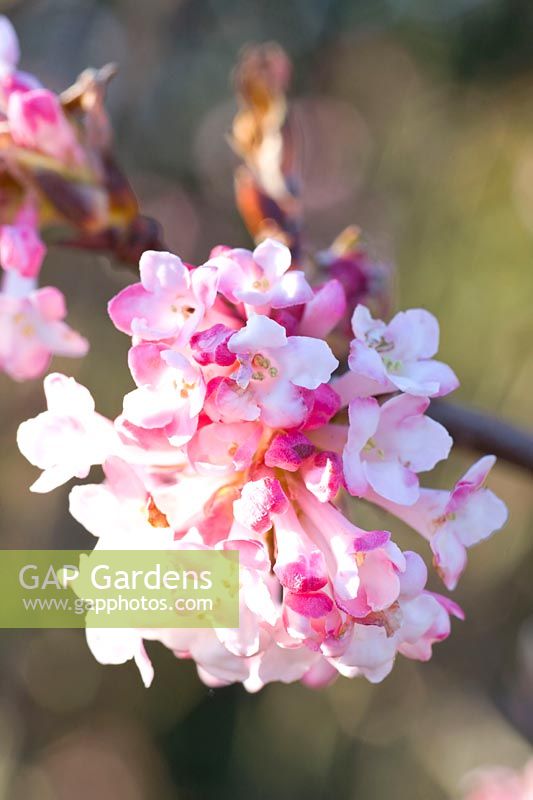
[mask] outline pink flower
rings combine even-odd
[[[141,282],[128,286],[112,299],[108,306],[108,312],[115,326],[122,332],[150,341],[170,340],[177,346],[187,343],[203,318],[205,313],[215,302],[217,276],[215,268],[200,267],[190,271],[177,256],[167,252],[147,251],[141,256],[140,271]]]
[[[58,97],[47,89],[38,88],[25,91],[12,92],[9,96],[7,104],[7,117],[10,133],[15,144],[21,147],[39,151],[63,162],[81,165],[85,159],[83,152],[77,141],[74,129],[65,116]]]
[[[262,435],[262,429],[259,423],[251,422],[240,422],[238,423],[215,423],[203,425],[189,443],[187,450],[189,460],[197,472],[204,474],[222,473],[231,475],[236,471],[241,471],[251,466]]]
[[[191,337],[190,343],[194,359],[203,366],[210,364],[216,364],[220,366],[231,366],[235,361],[235,355],[229,351],[228,346],[229,338],[233,335],[234,330],[220,323],[218,323],[211,327],[196,334]]]
[[[313,292],[306,280],[303,272],[294,270],[288,271],[291,265],[291,252],[285,245],[273,239],[266,239],[251,252],[243,249],[229,249],[215,252],[206,265],[216,267],[220,274],[220,291],[227,299],[236,304],[243,303],[255,309],[267,310],[271,308],[278,309],[305,303],[313,299]]]
[[[303,464],[303,463],[315,453],[315,447],[307,437],[298,431],[291,431],[284,434],[277,434],[271,441],[265,453],[264,458],[266,466],[273,468],[279,468],[284,469],[290,472],[296,472]]]
[[[406,507],[387,502],[372,494],[372,499],[411,526],[429,541],[434,557],[435,565],[447,588],[451,590],[455,588],[466,565],[468,548],[486,539],[505,524],[507,517],[507,507],[492,491],[483,486],[495,461],[494,456],[485,456],[471,467],[450,492],[439,490],[421,489],[419,500],[412,506]]]
[[[174,541],[174,532],[146,489],[138,472],[120,458],[112,456],[103,463],[105,482],[100,484],[87,484],[73,487],[69,495],[69,509],[72,516],[92,534],[100,540],[99,546],[108,549],[135,549],[152,548],[171,549]]]
[[[86,635],[88,645],[94,657],[99,663],[107,665],[112,664],[116,665],[125,663],[130,660],[134,660],[138,668],[146,689],[150,686],[154,677],[154,670],[151,662],[146,652],[141,634],[135,630],[131,629],[103,628],[87,628]]]
[[[235,520],[245,527],[257,533],[264,533],[272,527],[273,521],[273,514],[283,514],[289,510],[289,502],[278,480],[273,477],[266,477],[255,481],[250,481],[243,486],[239,499],[234,502],[233,507]]]
[[[417,473],[430,470],[441,460],[447,458],[452,445],[452,440],[445,428],[424,414],[429,404],[429,399],[406,395],[400,395],[389,400],[380,406],[374,398],[357,398],[350,403],[349,410],[350,427],[343,455],[344,472],[347,487],[351,494],[361,497],[365,495],[369,487],[387,499],[400,504],[411,505],[419,498],[419,484]]]
[[[249,416],[245,419],[261,419],[265,424],[274,427],[294,427],[302,423],[306,416],[306,407],[298,386],[313,390],[328,380],[338,363],[325,342],[317,339],[297,336],[287,337],[284,328],[263,315],[253,315],[241,330],[235,333],[228,342],[228,349],[237,356],[241,366],[235,377],[236,384],[243,390]],[[220,410],[224,415],[224,402]]]
[[[115,435],[111,422],[95,412],[94,401],[88,390],[73,379],[54,372],[43,380],[48,410],[20,424],[17,435],[17,443],[22,454],[33,464],[44,471],[31,487],[34,492],[48,492],[73,477],[83,478],[88,475],[91,465],[102,464],[117,447]]]
[[[36,377],[45,371],[53,354],[78,358],[86,354],[89,346],[87,341],[72,329],[63,321],[66,315],[64,295],[57,289],[52,287],[36,288],[34,279],[20,278],[17,272],[6,273],[0,298],[0,366],[10,377],[20,381]]]
[[[353,313],[352,324],[355,337],[352,341],[349,359],[349,371],[333,384],[346,404],[355,396],[363,397],[400,390],[412,395],[428,397],[442,396],[454,390],[459,385],[456,376],[448,366],[431,358],[438,351],[439,337],[438,322],[433,315],[423,309],[414,309],[398,313],[388,325],[380,320],[374,320],[366,306],[358,305]]]
[[[229,652],[240,657],[248,658],[257,654],[261,651],[264,640],[264,626],[275,626],[279,616],[279,609],[272,595],[272,584],[270,578],[270,561],[265,545],[256,541],[230,539],[217,544],[217,549],[239,551],[239,579],[240,583],[239,610],[239,627],[231,629],[216,629],[216,636]]]
[[[530,800],[533,795],[533,761],[529,761],[522,771],[516,771],[510,768],[502,767],[487,767],[481,768],[469,774],[464,781],[464,800]]]
[[[286,508],[280,513],[276,513],[273,518],[276,528],[276,540],[277,550],[274,571],[281,584],[292,593],[301,594],[318,591],[328,583],[328,574],[323,553],[309,538],[298,519],[292,507],[287,503]]]
[[[36,215],[33,209],[25,208],[20,212],[12,225],[4,225],[0,227],[0,264],[6,270],[16,271],[21,277],[34,278],[38,276],[46,252],[46,248],[39,234]]]
[[[336,496],[344,482],[343,477],[342,462],[337,453],[326,451],[322,451],[314,455],[303,464],[301,470],[302,477],[306,487],[320,502],[327,502],[333,500]]]
[[[343,317],[346,310],[346,296],[341,283],[334,279],[327,282],[315,292],[314,296],[306,303],[298,330],[300,334],[322,338],[328,335],[336,326]]]
[[[128,358],[131,372],[138,387],[124,397],[123,410],[124,418],[140,428],[153,429],[164,429],[164,434],[172,445],[178,446],[190,441],[196,430],[205,395],[205,384],[201,373],[197,366],[192,364],[179,352],[154,343],[145,343],[131,347]]]
[[[338,510],[328,503],[320,503],[310,492],[294,487],[300,506],[305,515],[304,525],[315,541],[320,542],[329,569],[334,596],[339,607],[353,617],[364,617],[373,612],[382,610],[396,601],[400,591],[399,573],[405,570],[405,559],[399,550],[390,540],[390,533],[383,531],[367,532],[350,523]]]

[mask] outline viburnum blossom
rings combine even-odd
[[[381,681],[390,671],[398,654],[422,661],[430,659],[433,645],[449,636],[452,616],[463,618],[462,610],[449,598],[427,590],[427,567],[415,548],[403,552],[394,540],[395,516],[407,522],[430,543],[437,569],[448,588],[453,588],[466,563],[466,549],[504,524],[506,508],[484,484],[493,460],[490,456],[475,464],[451,492],[420,488],[419,477],[449,455],[451,440],[444,428],[426,416],[431,397],[449,392],[458,382],[449,367],[432,359],[438,347],[438,323],[428,311],[412,310],[398,314],[389,324],[372,319],[366,306],[356,308],[349,372],[336,377],[339,364],[325,338],[342,317],[348,304],[339,280],[312,289],[299,271],[293,271],[289,248],[268,239],[253,251],[217,247],[205,264],[194,268],[170,253],[148,251],[141,257],[140,282],[124,289],[108,305],[115,327],[133,337],[128,362],[135,386],[124,398],[122,413],[113,421],[97,415],[89,391],[61,375],[51,375],[44,381],[49,410],[19,427],[19,446],[29,460],[44,471],[32,489],[43,492],[74,476],[85,477],[91,465],[102,464],[105,482],[74,487],[70,496],[71,513],[96,537],[98,548],[237,550],[240,558],[239,627],[234,629],[176,629],[130,631],[88,631],[88,643],[99,662],[114,664],[134,659],[147,685],[154,675],[144,641],[159,640],[178,657],[195,660],[201,680],[213,687],[241,681],[251,692],[276,679],[320,688],[341,675]],[[392,513],[385,529],[366,531],[345,517],[346,490],[357,499],[350,503],[371,502]]]
[[[88,350],[88,342],[64,322],[66,311],[64,296],[60,290],[54,287],[44,287],[38,288],[36,278],[23,278],[17,272],[5,272],[0,293],[0,368],[15,380],[21,381],[37,377],[47,369],[52,355],[59,355],[77,357],[85,355]]]
[[[22,192],[23,201],[17,212],[0,221],[0,266],[2,273],[0,284],[0,368],[16,380],[26,380],[40,375],[47,369],[52,355],[84,356],[88,349],[87,341],[68,327],[64,321],[66,314],[65,298],[59,289],[52,287],[38,288],[38,279],[46,249],[39,232],[35,193],[27,184]],[[25,153],[37,153],[52,156],[65,165],[83,163],[83,155],[76,139],[75,130],[64,114],[58,96],[40,86],[37,78],[18,71],[19,47],[15,31],[7,18],[0,15],[0,123],[11,150],[19,148]],[[11,160],[8,153],[6,163]]]
[[[399,313],[387,324],[380,320],[373,319],[368,308],[358,304],[352,318],[354,338],[351,342],[349,360],[349,372],[333,385],[345,401],[355,395],[363,397],[385,394],[399,390],[409,394],[424,397],[444,396],[458,387],[458,380],[452,370],[445,364],[434,359],[439,343],[439,327],[435,316],[422,309],[413,309]]]

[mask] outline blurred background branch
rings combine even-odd
[[[469,408],[446,400],[436,399],[431,402],[427,414],[446,427],[457,445],[493,455],[533,473],[533,435],[525,430],[495,416],[473,408]]]

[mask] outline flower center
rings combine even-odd
[[[258,291],[265,292],[270,289],[270,284],[267,278],[263,277],[262,279],[255,280],[252,285],[252,288]]]
[[[262,381],[268,378],[276,378],[279,372],[277,367],[274,366],[271,360],[267,358],[261,353],[256,353],[252,358],[251,363],[254,370],[251,376],[252,380]]]
[[[192,315],[195,311],[194,307],[188,305],[180,306],[176,304],[170,304],[170,308],[173,313],[181,313],[181,314],[185,320]]]
[[[378,448],[376,441],[371,436],[362,449],[362,451],[367,454],[371,454],[375,455],[380,459],[384,459],[385,455],[384,449]]]
[[[382,353],[388,352],[392,350],[394,346],[394,344],[386,339],[384,336],[376,331],[369,331],[366,335],[366,341],[368,346],[376,350],[377,352]]]

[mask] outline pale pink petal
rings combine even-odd
[[[494,466],[496,462],[495,456],[488,455],[481,458],[470,467],[462,478],[458,481],[453,490],[449,505],[449,510],[453,512],[472,494],[480,489],[486,481],[491,470]]]
[[[343,451],[343,469],[347,489],[353,496],[362,496],[366,491],[368,484],[366,472],[361,459],[361,453],[368,440],[375,434],[379,421],[380,410],[378,402],[373,398],[359,398],[350,402],[349,411],[350,424],[347,441]]]
[[[267,426],[286,428],[298,427],[304,422],[307,411],[306,405],[298,388],[287,381],[278,380],[271,383],[272,387],[266,392],[261,394],[261,419]]]
[[[173,422],[175,411],[171,396],[167,393],[162,393],[146,388],[140,388],[127,393],[123,400],[123,413],[125,418],[137,426],[148,429],[161,428]]]
[[[465,568],[467,560],[467,553],[463,544],[449,531],[448,532],[444,526],[434,534],[430,541],[431,548],[434,554],[434,558],[435,566],[447,589],[452,590],[456,588],[460,576]]]
[[[362,304],[358,304],[354,310],[351,321],[354,335],[358,338],[364,339],[369,333],[374,332],[383,333],[386,329],[385,324],[380,320],[375,320],[372,316],[368,308]]]
[[[419,482],[415,473],[398,462],[390,461],[367,461],[363,463],[368,482],[374,491],[391,501],[403,505],[413,505],[419,497]]]
[[[260,243],[253,252],[253,260],[260,266],[268,280],[273,283],[277,279],[278,279],[290,268],[292,259],[290,251],[288,247],[275,239],[269,238]]]
[[[331,374],[337,367],[339,363],[334,356],[326,342],[309,337],[297,336],[292,336],[287,339],[287,344],[275,355],[284,373],[294,384],[310,389],[316,389],[320,385],[329,381]]]
[[[420,594],[423,590],[426,584],[428,576],[427,568],[422,558],[417,552],[407,551],[404,554],[406,565],[404,572],[399,575],[400,585],[400,593],[402,597],[414,597]]]
[[[262,348],[284,348],[287,343],[287,336],[284,328],[274,321],[263,315],[253,315],[241,330],[233,334],[228,343],[228,349],[233,353],[250,353],[260,352]]]
[[[305,277],[305,272],[295,270],[289,272],[282,276],[268,294],[268,301],[272,308],[277,309],[289,307],[306,303],[312,299],[313,293]],[[244,296],[243,301],[247,302]]]
[[[346,296],[343,286],[339,281],[332,279],[319,288],[311,299],[307,300],[299,328],[299,334],[306,336],[312,336],[323,339],[342,319],[346,311]]]
[[[215,302],[220,276],[218,270],[214,267],[210,267],[205,265],[192,270],[191,279],[193,292],[198,301],[206,308],[211,308]]]
[[[261,414],[261,410],[251,393],[246,390],[240,388],[236,382],[227,378],[214,378],[208,383],[204,408],[204,412],[215,422],[221,421],[226,423],[257,420]],[[301,417],[305,412],[302,407]]]
[[[169,252],[148,250],[144,252],[140,258],[139,269],[142,285],[146,291],[151,293],[164,292],[174,292],[182,294],[190,287],[190,278],[189,271],[179,257]]]
[[[435,397],[443,396],[455,390],[459,385],[459,381],[449,366],[435,360],[409,362],[404,364],[398,374],[389,373],[389,378],[397,388],[407,393],[420,396]]]
[[[160,344],[152,343],[143,343],[133,346],[128,353],[128,365],[133,378],[138,387],[157,386],[161,381],[165,374],[167,369],[165,363],[161,357],[161,353],[165,346]]]
[[[95,405],[94,400],[88,389],[82,385],[77,383],[74,378],[67,377],[59,373],[51,373],[45,377],[43,384],[48,410],[58,414],[63,414],[67,415],[74,414],[75,416],[90,415],[95,412]]]
[[[385,391],[389,390],[389,381],[386,369],[378,352],[357,339],[351,341],[348,363],[350,370],[356,375],[372,381],[377,384],[378,390]]]
[[[397,313],[387,327],[387,338],[394,343],[394,358],[402,360],[427,359],[432,357],[437,352],[439,344],[439,325],[434,315],[423,309],[411,309]]]
[[[416,472],[431,470],[439,461],[448,457],[453,441],[444,427],[423,414],[429,404],[429,399],[406,395],[400,395],[384,403],[381,409],[380,423],[376,438],[377,446],[385,452],[388,459],[396,458],[411,471]]]

